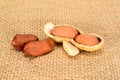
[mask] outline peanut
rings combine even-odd
[[[55,43],[52,39],[48,38],[49,39],[45,39],[43,40],[30,42],[25,45],[24,50],[25,55],[28,56],[34,57],[45,54],[53,50],[55,45]]]
[[[95,36],[94,36],[87,34],[81,34],[83,35],[78,35],[75,39],[75,41],[81,44],[83,44],[89,46],[97,45],[99,42],[98,38]]]
[[[38,41],[39,40],[35,35],[29,34],[16,34],[12,41],[12,43],[11,43],[14,48],[18,50],[22,50],[25,44],[32,41]]]
[[[72,39],[76,37],[78,34],[77,30],[70,26],[58,26],[54,27],[51,31],[51,34],[55,36],[57,36],[67,38],[72,38]]]
[[[67,55],[74,56],[75,56],[79,54],[79,49],[71,44],[70,42],[64,41],[63,42],[63,49],[69,54]]]

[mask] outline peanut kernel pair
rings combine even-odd
[[[53,50],[55,45],[55,44],[54,40],[53,40],[49,38],[44,39],[39,41],[38,37],[34,35],[30,34],[17,34],[14,38],[11,44],[12,44],[15,49],[19,50],[23,50],[23,51],[26,57],[27,56],[36,57],[47,53]]]
[[[103,47],[104,41],[102,37],[96,34],[86,34],[81,31],[80,31],[76,29],[75,28],[74,26],[66,25],[61,25],[63,26],[59,25],[55,25],[51,23],[47,23],[44,27],[44,30],[45,34],[54,40],[58,43],[63,43],[63,48],[70,56],[74,56],[78,54],[79,52],[79,48],[80,50],[91,51],[95,51],[101,49]]]

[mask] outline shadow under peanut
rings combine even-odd
[[[100,49],[100,50],[92,52],[89,52],[82,50],[81,49],[79,55],[92,56],[98,56],[102,54],[104,50],[102,49]]]

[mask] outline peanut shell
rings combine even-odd
[[[104,43],[104,39],[100,36],[96,34],[91,33],[91,35],[89,32],[89,36],[90,35],[96,36],[99,40],[99,43],[95,45],[91,46],[89,46],[82,44],[78,43],[74,40],[71,41],[71,43],[75,45],[77,47],[82,50],[89,51],[96,51],[102,48]]]
[[[45,34],[54,40],[59,43],[63,43],[61,42],[66,41],[71,42],[72,39],[70,38],[65,38],[57,36],[52,35],[51,32],[51,30],[55,27],[60,25],[55,25],[51,23],[48,23],[44,25],[44,30]],[[63,25],[61,26],[70,26],[72,25],[65,24]],[[78,31],[81,33],[82,33],[82,31]],[[75,29],[73,25],[72,27]]]
[[[75,56],[79,54],[79,49],[73,45],[69,42],[67,41],[63,41],[63,49],[69,54],[67,55],[74,56]]]
[[[99,43],[97,45],[89,46],[82,44],[76,42],[75,39],[67,38],[66,38],[55,36],[50,33],[53,28],[57,26],[57,25],[55,25],[51,23],[47,23],[44,27],[44,30],[45,34],[54,40],[59,43],[63,43],[61,42],[66,41],[70,42],[74,45],[81,50],[90,51],[94,51],[98,50],[102,48],[104,44],[104,39],[100,36],[96,34],[90,33],[88,34],[95,36],[99,39]],[[76,30],[78,31],[79,35],[82,34],[84,34],[81,30],[77,29]],[[76,28],[74,26],[71,27]],[[68,52],[69,52],[70,51],[65,51]],[[63,42],[65,43],[67,42]],[[68,48],[70,47],[66,47]],[[68,24],[67,25],[68,27]],[[60,25],[58,25],[58,26],[59,26]],[[66,50],[67,50],[67,49],[66,48]],[[70,49],[68,49],[68,50],[69,50]],[[69,54],[70,53],[68,53],[68,54]]]

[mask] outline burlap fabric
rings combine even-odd
[[[120,1],[118,0],[0,0],[0,80],[120,80],[120,26]],[[48,22],[52,22],[55,24],[70,24],[83,31],[86,33],[95,33],[101,35],[105,40],[105,45],[103,49],[99,51],[89,53],[89,52],[80,51],[79,55],[75,57],[69,57],[64,51],[61,44],[57,44],[54,50],[50,53],[46,55],[37,57],[38,58],[32,58],[24,57],[24,56],[23,52],[19,52],[14,49],[11,45],[11,41],[16,33],[30,33],[35,35],[39,37],[39,39],[47,38],[43,31],[43,25]]]

